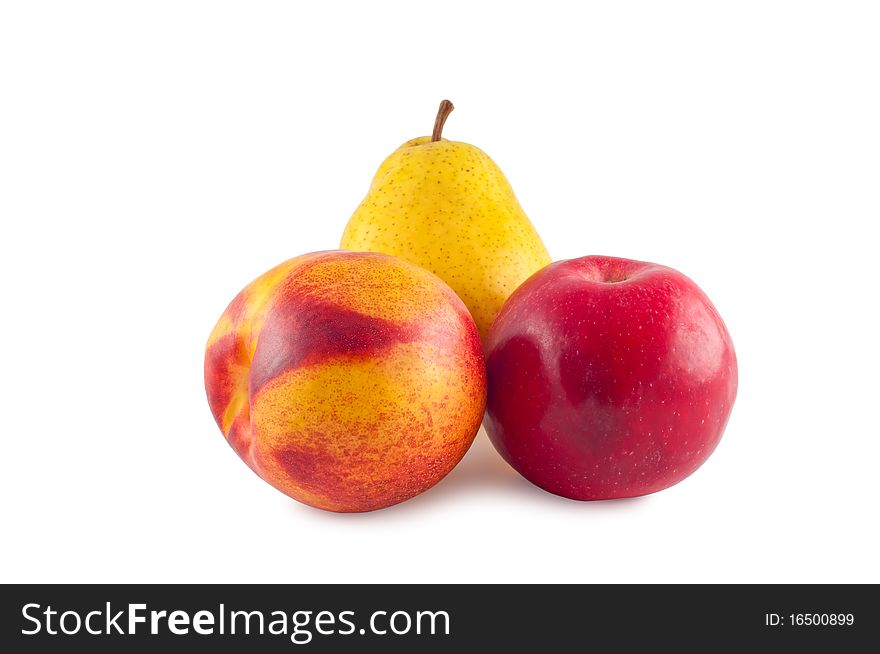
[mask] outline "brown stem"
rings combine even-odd
[[[444,125],[449,115],[454,109],[454,104],[445,98],[440,104],[435,121],[431,139],[432,143],[440,140]]]

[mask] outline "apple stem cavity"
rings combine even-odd
[[[434,125],[431,140],[433,143],[441,140],[442,131],[445,123],[450,113],[454,110],[454,106],[452,102],[444,98],[440,104]]]

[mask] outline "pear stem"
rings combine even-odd
[[[440,104],[434,125],[431,140],[433,142],[441,141],[441,136],[444,125],[450,113],[454,110],[454,106],[451,101],[444,99]]]

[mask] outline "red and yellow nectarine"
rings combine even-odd
[[[285,262],[256,279],[233,300],[210,335],[205,356],[205,385],[213,415],[232,448],[264,480],[293,498],[322,509],[344,512],[368,511],[401,502],[433,486],[455,466],[468,449],[480,425],[486,401],[485,367],[477,327],[461,300],[438,277],[416,266],[383,254],[334,251],[309,254]]]

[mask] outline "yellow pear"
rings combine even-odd
[[[348,222],[341,241],[342,249],[379,252],[396,256],[430,270],[446,282],[466,304],[484,339],[503,302],[528,277],[551,262],[546,248],[520,205],[503,173],[488,155],[473,145],[440,138],[443,126],[454,105],[445,99],[440,106],[431,137],[419,137],[404,143],[381,164],[366,196]]]

